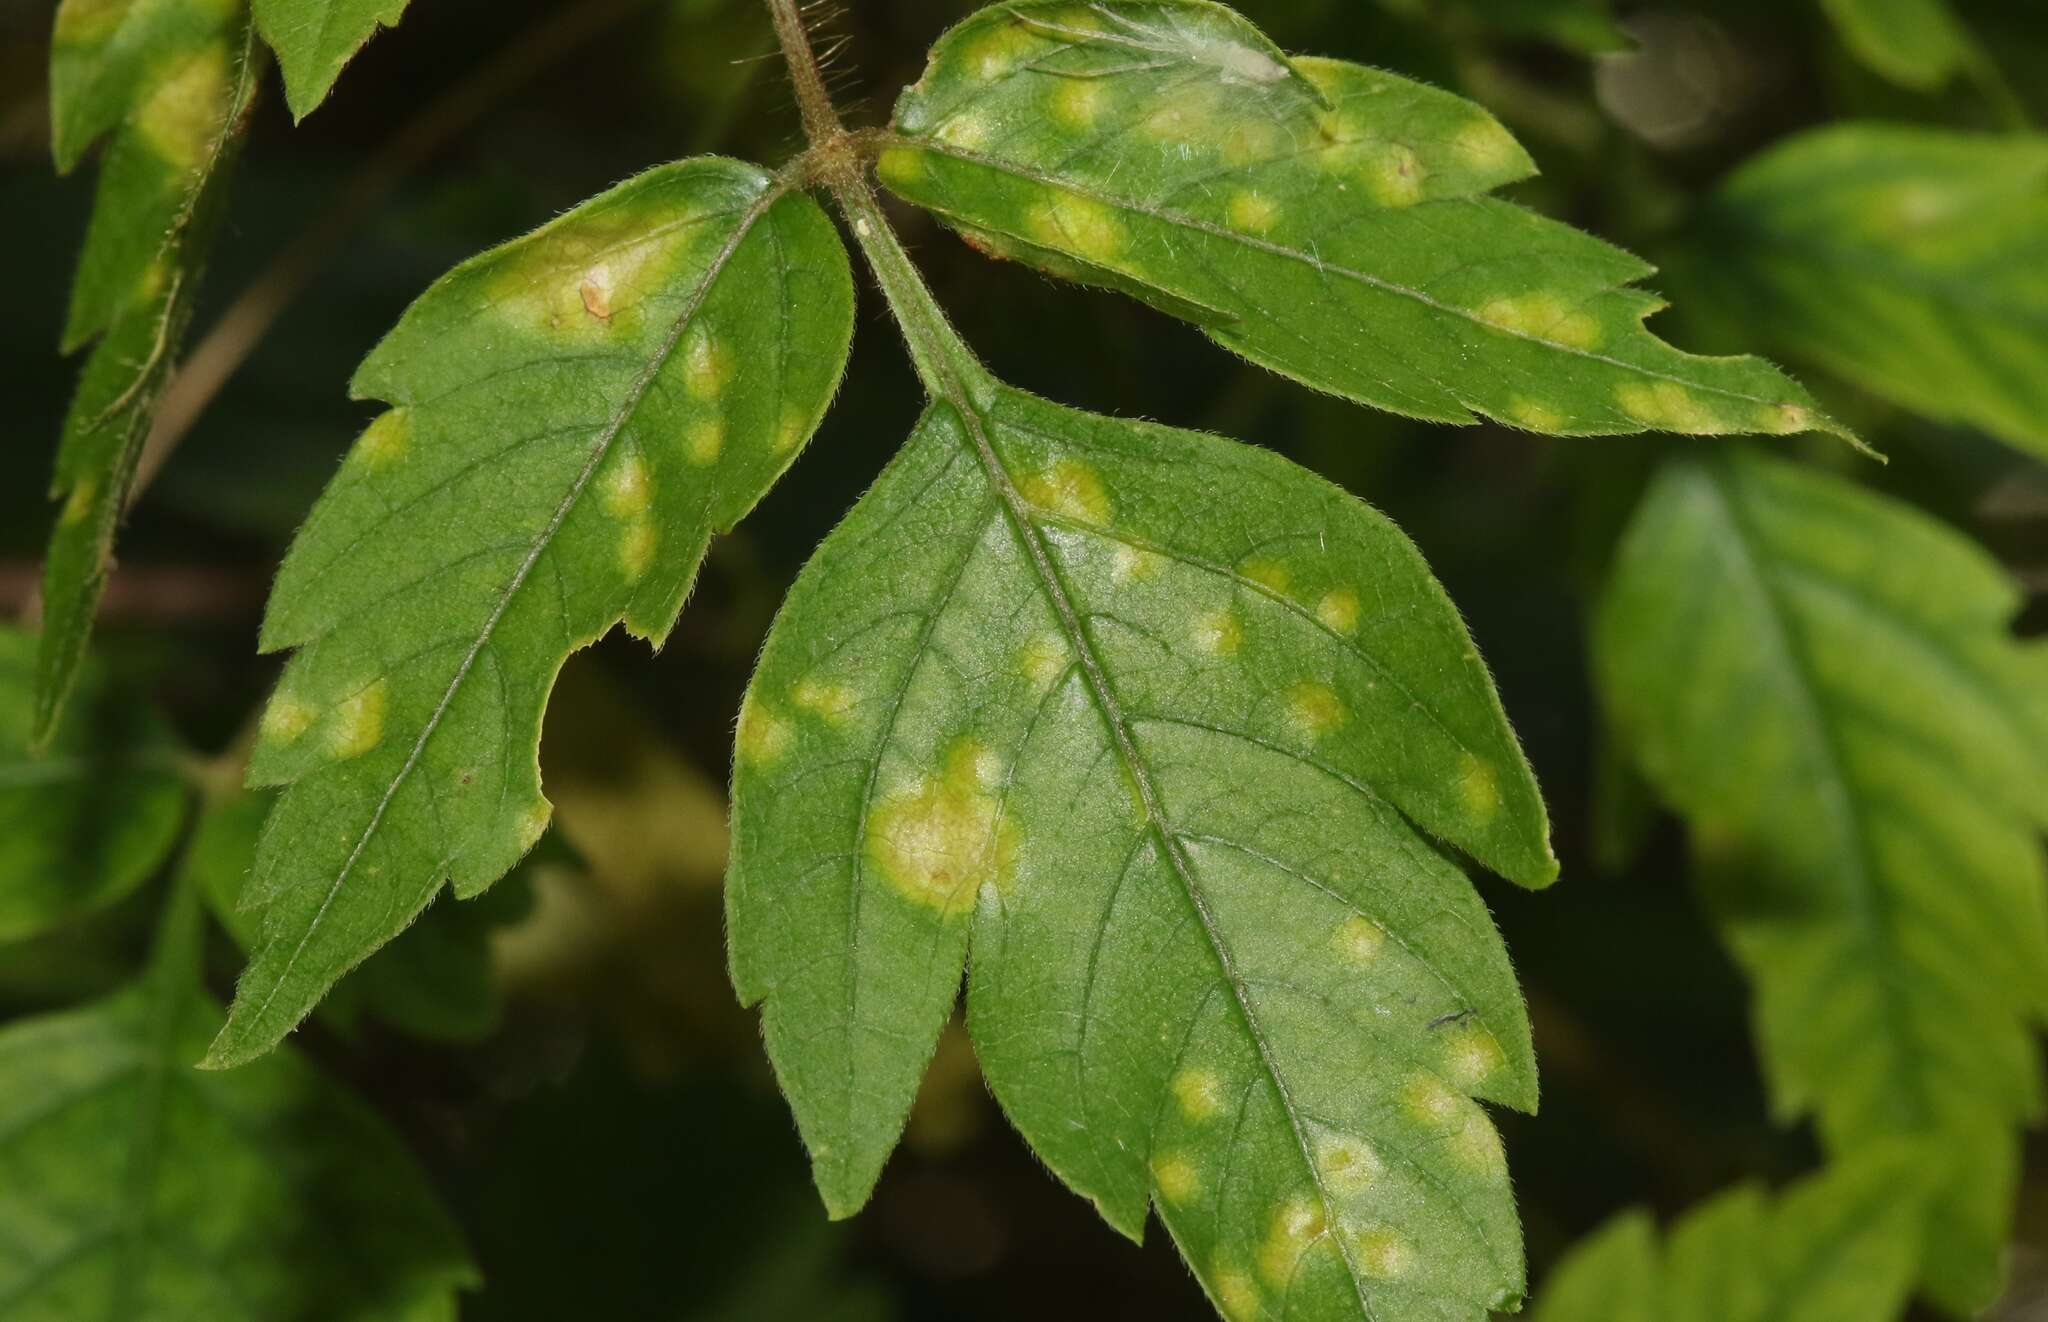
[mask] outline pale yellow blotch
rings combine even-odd
[[[1242,644],[1243,634],[1242,625],[1235,611],[1228,607],[1196,614],[1191,631],[1192,641],[1198,650],[1212,655],[1227,656],[1236,654]]]
[[[759,703],[750,694],[742,706],[736,733],[736,751],[740,760],[751,765],[764,766],[774,763],[787,751],[794,737],[794,731],[787,720]]]
[[[1337,633],[1349,635],[1355,631],[1359,622],[1361,604],[1357,593],[1348,589],[1337,589],[1324,594],[1317,603],[1316,616],[1324,626]]]
[[[1030,210],[1027,221],[1033,237],[1043,245],[1072,253],[1090,261],[1107,262],[1115,258],[1123,244],[1123,227],[1112,210],[1104,204],[1068,191],[1058,190]]]
[[[134,0],[62,0],[55,15],[52,37],[53,44],[97,44],[112,36],[134,5]]]
[[[1220,145],[1224,162],[1232,167],[1241,168],[1272,158],[1282,146],[1280,129],[1271,120],[1253,116],[1240,116],[1224,126]]]
[[[1367,169],[1364,180],[1373,199],[1383,206],[1393,208],[1410,206],[1422,200],[1427,170],[1415,152],[1405,144],[1391,144]]]
[[[895,184],[910,184],[925,177],[927,170],[923,152],[915,148],[896,146],[884,149],[876,159],[876,170],[883,181]],[[937,135],[948,141],[945,127]],[[961,146],[971,146],[977,144],[957,143]]]
[[[1201,1193],[1201,1180],[1199,1171],[1187,1157],[1175,1154],[1155,1156],[1151,1164],[1154,1181],[1162,1196],[1175,1204],[1185,1204]]]
[[[1264,558],[1253,558],[1245,561],[1239,565],[1238,572],[1245,578],[1266,588],[1275,593],[1285,594],[1292,583],[1291,574],[1285,565],[1277,561]]]
[[[71,489],[60,514],[60,523],[67,525],[75,524],[85,519],[91,512],[98,492],[98,481],[92,477],[83,477]]]
[[[327,737],[328,747],[336,758],[348,759],[367,753],[378,744],[383,736],[388,694],[387,682],[379,678],[342,702],[334,709]]]
[[[1481,1024],[1469,1020],[1445,1033],[1441,1050],[1446,1074],[1459,1085],[1469,1091],[1483,1086],[1505,1063],[1505,1055],[1494,1035]]]
[[[1092,468],[1078,460],[1060,459],[1042,472],[1025,476],[1017,482],[1017,489],[1026,501],[1040,509],[1084,523],[1106,524],[1110,515],[1110,501],[1101,480]]]
[[[1065,79],[1057,85],[1048,99],[1048,111],[1055,122],[1076,131],[1087,130],[1094,125],[1108,98],[1107,84],[1100,79]]]
[[[606,336],[669,270],[673,254],[690,243],[696,226],[688,220],[649,232],[645,215],[624,214],[573,218],[524,238],[487,260],[484,298],[502,317],[516,324],[537,324],[552,334]]]
[[[1501,810],[1502,800],[1497,771],[1493,765],[1468,752],[1461,755],[1457,784],[1459,799],[1466,811],[1474,817],[1483,821],[1493,818]]]
[[[658,544],[658,534],[653,523],[646,518],[638,518],[627,524],[620,534],[619,553],[620,566],[629,583],[643,576],[651,564]]]
[[[1409,1274],[1416,1266],[1416,1255],[1412,1245],[1403,1235],[1389,1227],[1376,1225],[1358,1228],[1350,1237],[1353,1260],[1362,1274],[1380,1280],[1398,1279]]]
[[[1120,542],[1113,550],[1111,572],[1112,582],[1119,585],[1150,580],[1156,577],[1165,569],[1166,558],[1155,552]]]
[[[601,483],[601,499],[606,510],[616,517],[628,518],[644,514],[651,506],[652,488],[646,466],[637,454],[626,453],[609,467]]]
[[[1143,138],[1171,147],[1205,147],[1215,145],[1227,132],[1228,126],[1220,122],[1212,106],[1206,100],[1186,94],[1162,100],[1139,125],[1138,132]]]
[[[1729,427],[1688,388],[1676,382],[1661,381],[1652,383],[1622,383],[1615,388],[1616,402],[1625,414],[1646,426],[1684,433],[1709,434],[1727,431]]]
[[[160,257],[148,263],[137,280],[135,291],[136,301],[145,302],[155,299],[163,290],[169,274],[168,264]]]
[[[725,425],[720,419],[712,418],[697,421],[688,427],[684,439],[686,456],[691,463],[698,466],[708,466],[716,462],[723,450],[725,438]]]
[[[1305,1197],[1297,1197],[1282,1205],[1274,1214],[1265,1237],[1258,1248],[1257,1257],[1260,1274],[1269,1285],[1277,1289],[1285,1287],[1293,1276],[1301,1255],[1326,1232],[1326,1219],[1320,1203]]]
[[[1331,942],[1341,956],[1355,966],[1363,968],[1373,963],[1381,953],[1387,938],[1383,928],[1361,915],[1351,915],[1336,927]]]
[[[1200,1067],[1190,1067],[1179,1072],[1173,1079],[1170,1086],[1183,1115],[1190,1121],[1201,1122],[1212,1119],[1221,1113],[1224,1103],[1223,1084],[1214,1071]]]
[[[1451,1140],[1448,1147],[1454,1161],[1471,1173],[1496,1180],[1504,1177],[1507,1170],[1506,1156],[1498,1131],[1482,1116],[1474,1116]]]
[[[213,43],[186,59],[157,86],[143,104],[133,121],[142,138],[159,157],[181,171],[197,169],[205,160],[226,116],[230,70],[227,50]]]
[[[683,384],[688,394],[697,399],[716,399],[734,376],[737,364],[730,346],[709,332],[700,328],[692,333],[683,355]]]
[[[1254,190],[1240,190],[1232,195],[1227,205],[1227,220],[1232,227],[1241,231],[1259,235],[1267,234],[1279,220],[1281,209],[1277,203]]]
[[[412,429],[411,415],[408,409],[399,406],[386,412],[373,420],[357,440],[353,453],[358,462],[372,472],[387,470],[401,460],[410,448]]]
[[[1791,402],[1768,407],[1764,421],[1764,429],[1776,434],[1790,434],[1814,429],[1815,419],[1810,409]]]
[[[1213,1274],[1214,1287],[1219,1305],[1230,1322],[1252,1322],[1263,1315],[1264,1309],[1258,1288],[1249,1275],[1238,1270],[1218,1268]]]
[[[844,724],[856,707],[858,700],[856,693],[849,685],[839,681],[807,677],[793,686],[790,695],[791,702],[797,707],[818,716],[832,724]]]
[[[261,722],[261,736],[265,741],[287,743],[296,741],[313,723],[318,713],[310,705],[281,693],[274,697],[265,710]]]
[[[1013,21],[994,28],[972,45],[964,55],[965,66],[973,76],[984,82],[994,82],[1011,73],[1040,43],[1040,38],[1022,21]]]
[[[1450,140],[1450,149],[1475,171],[1491,175],[1502,173],[1523,163],[1524,153],[1511,134],[1495,120],[1486,118],[1471,122],[1456,132]]]
[[[1413,1120],[1430,1127],[1447,1128],[1462,1118],[1464,1099],[1434,1074],[1417,1074],[1409,1079],[1400,1090],[1401,1104]]]
[[[983,885],[1004,886],[1015,868],[1017,830],[983,782],[989,768],[987,751],[970,739],[955,744],[943,773],[883,799],[871,810],[866,829],[865,859],[901,896],[951,917],[970,910]]]
[[[519,849],[523,852],[538,842],[547,829],[551,819],[551,806],[543,799],[534,802],[522,813],[515,827],[515,835]]]
[[[1558,433],[1566,427],[1568,419],[1559,410],[1542,402],[1524,397],[1516,397],[1510,401],[1507,411],[1511,420],[1531,431],[1548,434]]]
[[[772,448],[776,454],[789,453],[804,441],[812,428],[812,420],[808,414],[791,407],[782,414]]]
[[[1057,634],[1047,633],[1034,638],[1018,650],[1017,669],[1035,691],[1042,693],[1049,690],[1065,671],[1069,663],[1070,654],[1064,639]]]
[[[1314,681],[1304,681],[1293,686],[1287,693],[1286,708],[1289,720],[1303,736],[1311,740],[1318,739],[1342,727],[1348,719],[1349,713],[1335,691],[1326,684]]]
[[[1343,1135],[1325,1134],[1318,1137],[1315,1147],[1317,1163],[1325,1184],[1335,1191],[1347,1194],[1358,1194],[1376,1183],[1384,1172],[1383,1161],[1371,1145],[1363,1140]]]
[[[1520,295],[1494,299],[1478,310],[1479,319],[1499,329],[1527,338],[1580,350],[1597,348],[1603,337],[1602,327],[1596,318],[1554,293],[1539,291]]]

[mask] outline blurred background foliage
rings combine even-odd
[[[993,1109],[961,1034],[948,1033],[899,1153],[865,1215],[831,1226],[808,1188],[796,1135],[725,976],[720,909],[725,775],[737,702],[765,625],[798,566],[900,444],[922,402],[878,301],[867,298],[843,396],[802,461],[740,530],[715,546],[692,605],[661,656],[617,635],[571,662],[550,711],[542,756],[557,826],[489,910],[426,923],[352,980],[297,1040],[408,1137],[469,1235],[486,1283],[466,1318],[877,1319],[1200,1316],[1207,1307],[1161,1233],[1136,1253],[1043,1173]],[[1064,402],[1252,439],[1318,470],[1391,514],[1416,540],[1468,618],[1551,802],[1566,881],[1540,896],[1484,885],[1527,987],[1545,1082],[1540,1116],[1503,1115],[1536,1280],[1570,1241],[1630,1202],[1673,1214],[1742,1176],[1791,1177],[1814,1164],[1811,1136],[1769,1124],[1739,982],[1686,887],[1682,838],[1604,748],[1585,678],[1585,610],[1620,525],[1668,438],[1552,442],[1491,427],[1432,428],[1321,399],[1225,356],[1192,329],[1127,300],[991,263],[908,211],[904,232],[945,304],[1000,377]],[[260,105],[168,415],[184,436],[126,530],[96,649],[203,756],[232,750],[276,668],[252,648],[263,595],[289,536],[372,410],[345,397],[351,369],[433,276],[653,162],[706,151],[776,162],[797,147],[796,114],[756,0],[424,0],[352,65],[329,102],[294,131],[274,93]],[[1999,129],[2048,114],[2048,11],[2008,0],[1952,4],[1970,45],[1945,63],[1872,48],[1848,4],[1745,0],[1605,9],[1584,0],[1240,0],[1283,47],[1355,58],[1456,89],[1497,112],[1544,170],[1513,196],[1658,260],[1677,306],[1655,325],[1684,348],[1761,348],[1740,307],[1718,308],[1694,223],[1713,183],[1757,150],[1802,128],[1845,117]],[[54,351],[93,178],[49,169],[45,76],[50,0],[0,0],[0,242],[10,314],[0,321],[8,443],[0,448],[0,611],[28,611],[50,512],[41,493],[75,370]],[[1822,441],[1805,456],[1926,507],[1988,545],[2033,593],[2022,633],[2048,624],[2048,470],[1976,433],[1925,422],[1795,361],[1822,401],[1892,457],[1882,470]],[[147,889],[35,939],[0,945],[0,1014],[12,1019],[115,986],[139,964],[159,897]],[[852,0],[830,18],[835,90],[855,122],[877,122],[965,0]],[[2022,1194],[2007,1319],[2048,1317],[2048,1149],[2036,1140]],[[220,790],[184,866],[231,894],[261,805]],[[219,991],[236,963],[223,943],[213,964]]]

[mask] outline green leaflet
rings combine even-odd
[[[74,718],[48,748],[31,753],[33,638],[0,626],[0,943],[32,937],[128,894],[158,869],[172,848],[185,813],[185,791],[174,762],[178,747],[167,729],[147,706],[115,690],[90,666],[82,674]]]
[[[762,1003],[766,1042],[834,1216],[863,1203],[897,1134],[968,963],[968,1022],[989,1086],[1042,1160],[1134,1239],[1152,1202],[1225,1315],[1251,1319],[1286,1298],[1290,1317],[1476,1319],[1522,1292],[1522,1248],[1499,1139],[1473,1096],[1531,1110],[1537,1095],[1529,1028],[1506,955],[1478,896],[1431,836],[1532,887],[1555,877],[1538,791],[1462,624],[1411,543],[1370,508],[1272,455],[1205,435],[1078,413],[994,384],[978,374],[932,405],[908,445],[803,571],[771,632],[738,727],[728,904],[734,980],[744,1003]]]
[[[1661,1248],[1647,1214],[1626,1212],[1595,1233],[1558,1265],[1537,1291],[1530,1322],[1888,1322],[1906,1307],[1918,1251],[1919,1207],[1909,1162],[1894,1148],[1858,1158],[1800,1182],[1772,1201],[1754,1186],[1740,1186],[1710,1200],[1674,1224]]]
[[[901,140],[881,153],[879,175],[895,192],[938,213],[980,248],[1085,282],[1112,286],[1195,322],[1226,348],[1307,384],[1418,419],[1470,424],[1477,414],[1550,434],[1841,431],[1796,383],[1756,358],[1694,358],[1663,344],[1640,325],[1660,300],[1628,286],[1652,268],[1590,236],[1483,194],[1534,172],[1521,146],[1484,110],[1450,94],[1352,63],[1288,58],[1228,8],[1195,0],[1019,0],[989,7],[947,32],[895,112]]]
[[[62,340],[67,352],[96,339],[65,421],[51,493],[62,502],[44,568],[42,642],[37,665],[35,737],[49,738],[84,655],[111,558],[115,534],[160,392],[190,314],[199,266],[256,81],[250,31],[240,0],[65,0],[56,17],[51,56],[52,141],[59,170],[71,170],[96,139],[111,132]]]
[[[232,1075],[206,1075],[190,1069],[221,1015],[199,982],[200,918],[193,896],[178,890],[153,969],[133,986],[86,1008],[16,1023],[0,1031],[0,1311],[13,1322],[184,1322],[300,1318],[334,1322],[454,1322],[456,1289],[476,1282],[457,1232],[397,1139],[372,1112],[288,1050]]]
[[[1989,135],[1852,123],[1802,134],[1743,166],[1721,187],[1700,229],[1701,246],[1726,297],[1750,326],[1795,354],[1817,360],[1881,397],[1931,417],[1972,424],[2017,447],[2048,456],[2048,279],[2048,139],[2038,135]]]
[[[2048,822],[2048,765],[2038,722],[2048,671],[2006,633],[2020,596],[1981,550],[1918,513],[1841,481],[1781,463],[1751,457],[1668,467],[1652,486],[1623,544],[1595,624],[1595,660],[1604,701],[1653,784],[1692,824],[1706,898],[1730,947],[1755,984],[1757,1028],[1777,1110],[1784,1119],[1814,1113],[1828,1149],[1844,1155],[1900,1134],[1927,1134],[1946,1167],[1931,1217],[1926,1281],[1939,1300],[1958,1312],[1983,1303],[1995,1286],[2017,1168],[2016,1126],[2042,1112],[2035,1027],[2048,1019],[2048,898],[2037,832]]]
[[[1980,57],[1972,40],[1944,0],[1821,0],[1821,7],[1851,52],[1867,67],[1894,83],[1923,92],[1937,91]]]
[[[409,0],[251,0],[255,21],[266,43],[276,52],[290,110],[295,120],[302,120],[325,99],[344,66],[379,28],[397,25]]]
[[[535,756],[546,695],[564,658],[623,620],[631,633],[659,641],[673,624],[710,537],[741,518],[807,441],[839,380],[851,332],[851,280],[843,248],[817,205],[750,165],[700,158],[643,173],[527,236],[460,265],[424,293],[356,373],[353,391],[395,405],[371,423],[301,531],[280,572],[260,639],[264,649],[297,648],[266,711],[250,783],[287,786],[267,824],[245,903],[264,905],[263,932],[209,1065],[235,1065],[275,1045],[340,975],[404,928],[447,881],[465,898],[491,885],[534,843],[548,820]]]

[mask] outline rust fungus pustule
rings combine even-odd
[[[1018,832],[990,788],[992,757],[974,740],[961,740],[952,747],[943,773],[881,800],[870,813],[864,851],[867,862],[902,896],[950,917],[970,910],[983,885],[1005,886],[1014,871]]]

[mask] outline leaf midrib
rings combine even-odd
[[[771,181],[734,227],[733,233],[708,266],[687,304],[675,318],[657,349],[598,434],[590,454],[546,526],[535,537],[524,560],[499,595],[476,638],[426,722],[403,763],[384,792],[365,827],[261,1003],[252,1011],[248,1022],[259,1023],[279,995],[398,792],[408,778],[508,607],[609,453],[629,418],[636,412],[736,252],[770,208],[787,195],[790,186],[780,179]]]

